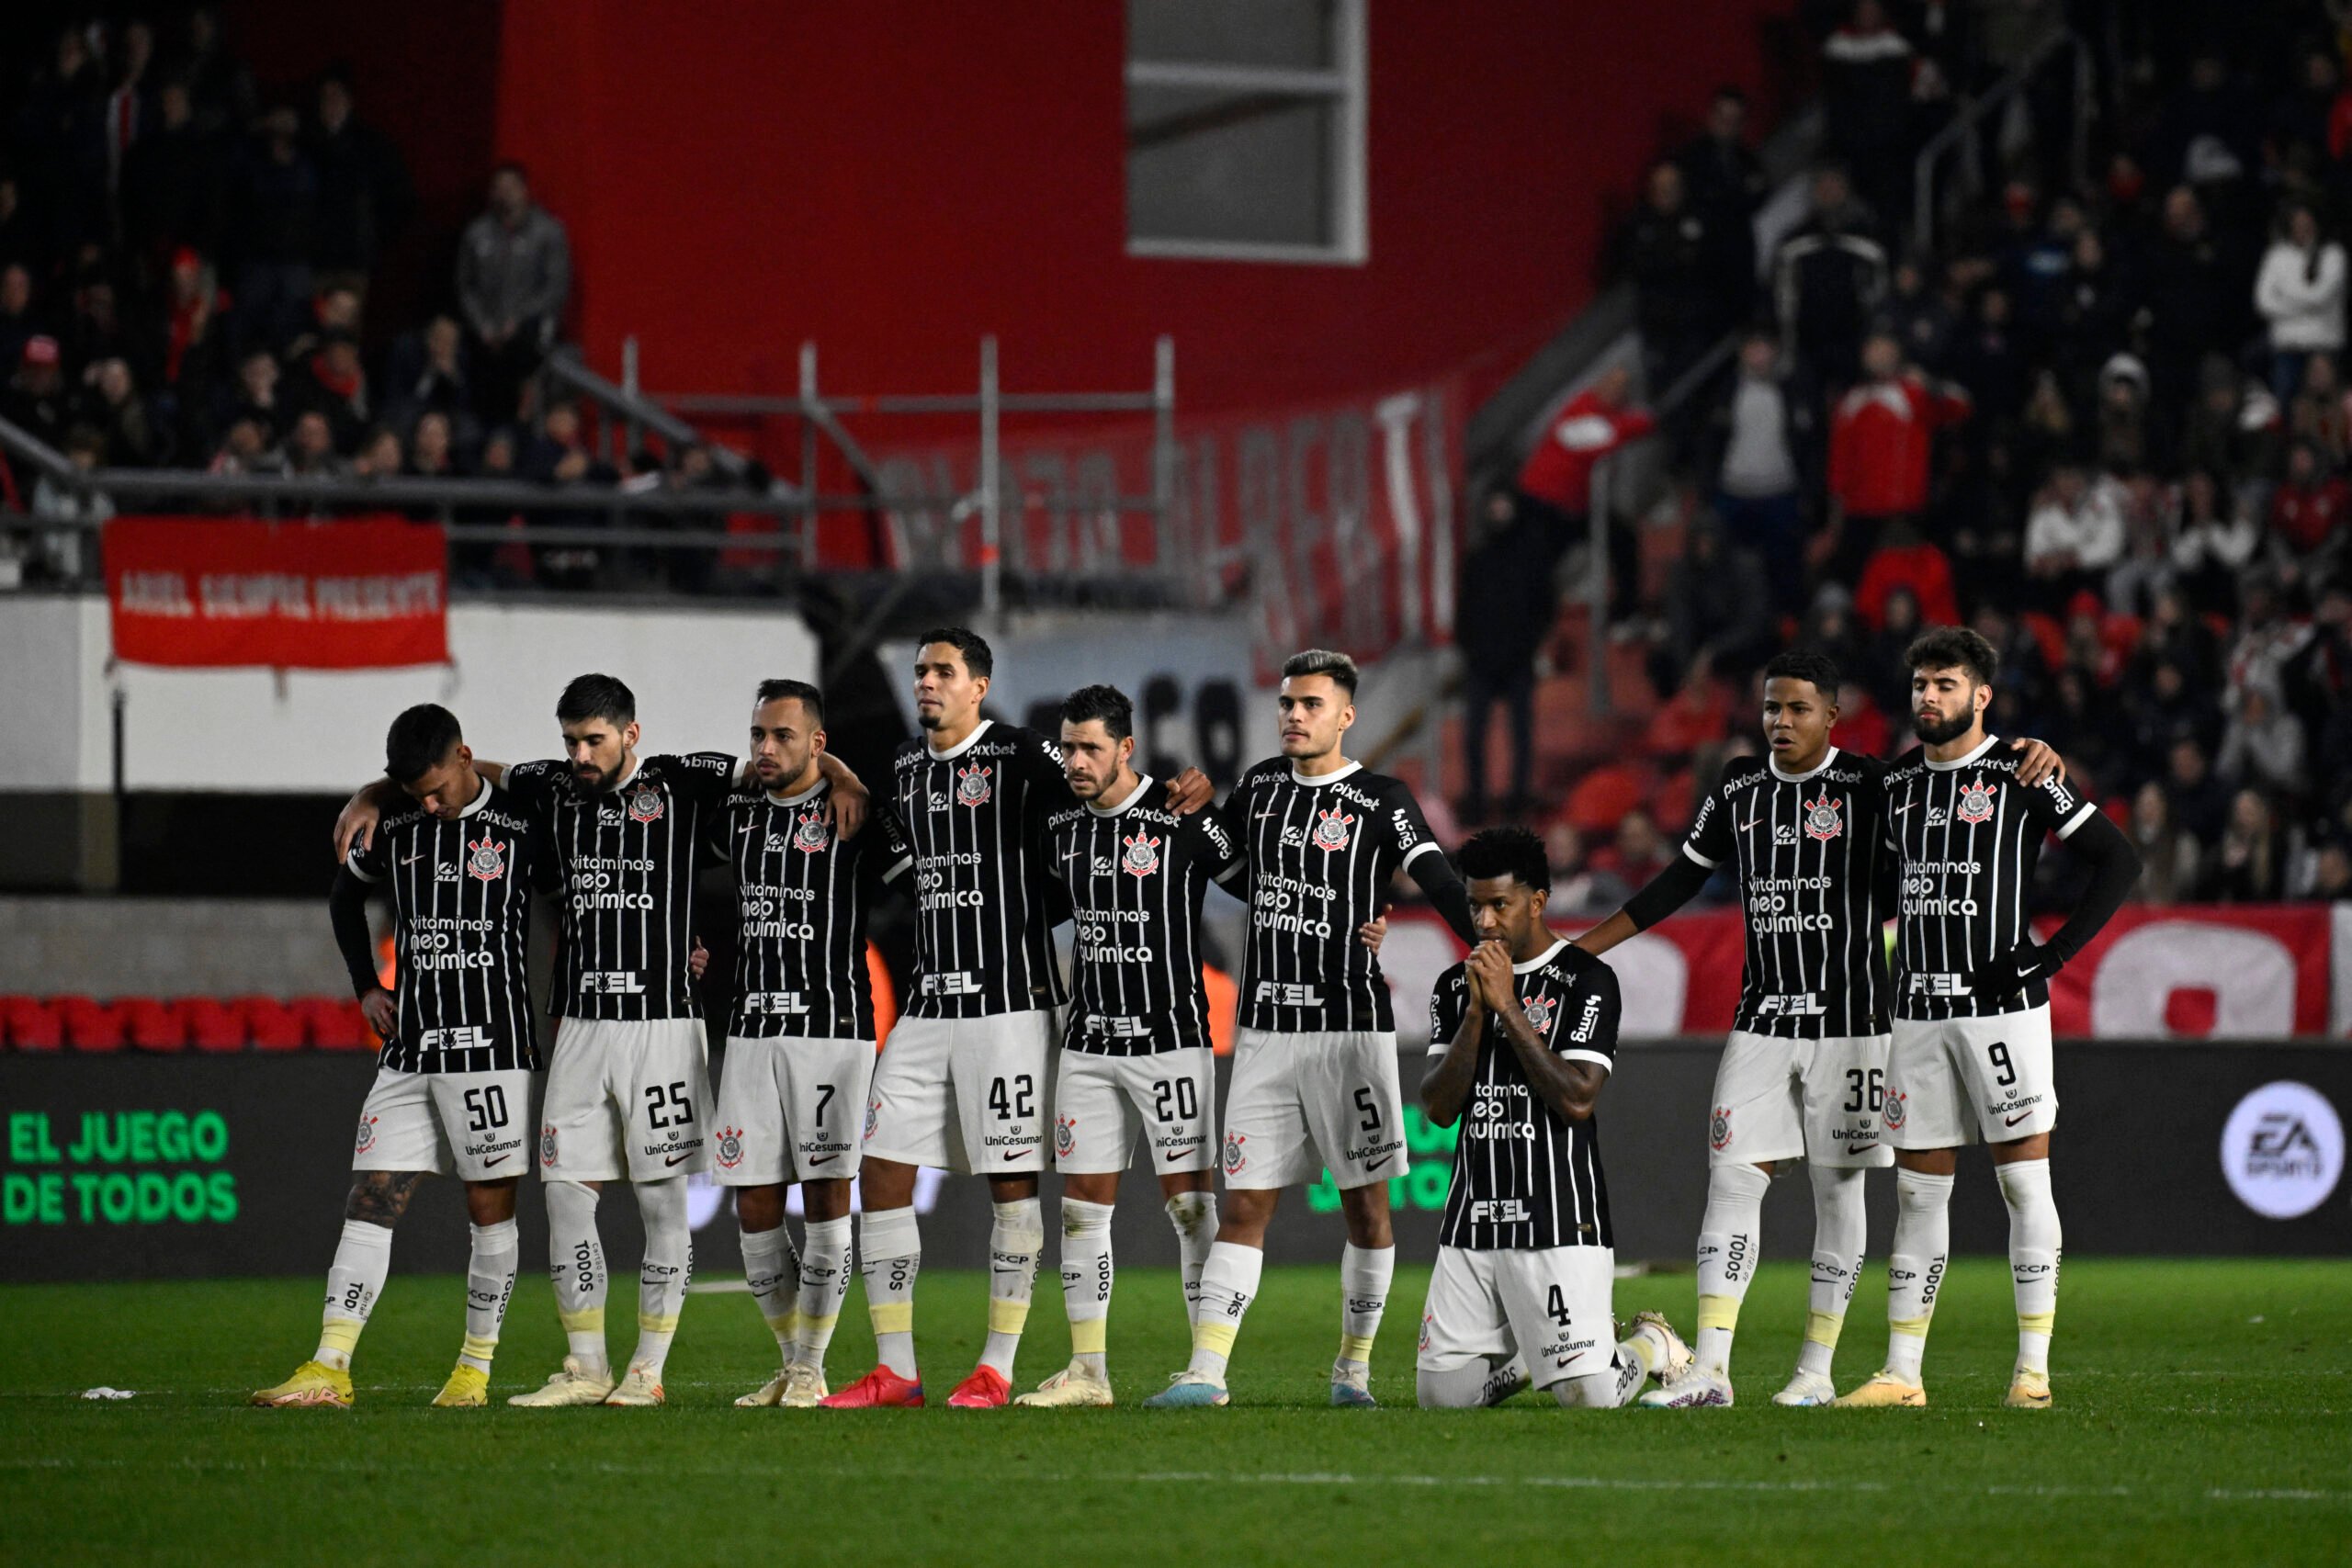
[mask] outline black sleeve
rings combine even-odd
[[[1477,942],[1472,924],[1466,887],[1444,853],[1440,851],[1416,854],[1406,867],[1436,910],[1462,941],[1475,948]]]
[[[364,997],[380,985],[374,959],[373,942],[366,908],[369,888],[348,866],[339,870],[328,899],[334,938],[346,964],[356,996]]]
[[[2117,912],[2136,883],[2142,868],[2141,857],[2128,837],[2107,816],[2095,810],[2068,835],[2067,846],[2091,864],[2090,881],[2069,917],[2047,943],[2062,962],[2072,960]]]
[[[1595,962],[1582,977],[1582,997],[1570,997],[1569,1005],[1577,1010],[1573,1017],[1563,1019],[1553,1032],[1550,1048],[1563,1058],[1586,1062],[1613,1072],[1622,1008],[1621,991],[1615,973],[1605,962]]]
[[[1713,874],[1709,869],[1685,854],[1678,854],[1623,907],[1637,931],[1646,931],[1679,909],[1703,889]]]

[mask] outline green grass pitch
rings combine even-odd
[[[2352,1261],[2075,1261],[2064,1274],[2052,1413],[2000,1408],[2014,1341],[2007,1270],[1999,1258],[1962,1258],[1946,1285],[1928,1356],[1928,1411],[1779,1411],[1768,1402],[1792,1365],[1803,1314],[1804,1268],[1768,1266],[1747,1303],[1733,1411],[1566,1413],[1525,1396],[1501,1411],[1426,1414],[1411,1408],[1413,1337],[1427,1269],[1402,1269],[1375,1362],[1376,1413],[1321,1407],[1337,1329],[1336,1269],[1272,1269],[1239,1343],[1232,1409],[1193,1412],[739,1412],[729,1401],[768,1375],[774,1349],[745,1295],[701,1292],[689,1300],[664,1411],[442,1412],[426,1407],[458,1344],[461,1280],[396,1275],[359,1348],[354,1412],[247,1410],[243,1393],[284,1376],[315,1342],[315,1280],[0,1287],[0,1562],[2335,1562],[2352,1561]],[[1124,1401],[1142,1399],[1183,1359],[1173,1271],[1124,1269],[1112,1322],[1113,1373]],[[925,1273],[917,1325],[935,1400],[971,1365],[983,1320],[981,1276]],[[544,1279],[519,1284],[492,1387],[502,1400],[552,1371],[561,1345]],[[1838,1369],[1841,1387],[1874,1370],[1883,1344],[1882,1284],[1860,1292]],[[1048,1272],[1019,1371],[1024,1387],[1061,1364],[1069,1342]],[[1619,1313],[1655,1306],[1689,1324],[1691,1280],[1666,1274],[1618,1283]],[[860,1294],[854,1293],[830,1362],[838,1383],[871,1363]],[[98,1383],[141,1391],[127,1404],[74,1397]],[[615,1349],[634,1332],[616,1289]]]

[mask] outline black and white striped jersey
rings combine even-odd
[[[484,779],[480,793],[457,818],[442,819],[416,808],[383,818],[365,850],[354,846],[345,864],[365,883],[390,886],[393,907],[397,1028],[379,1054],[381,1066],[413,1074],[535,1070],[540,1066],[528,993],[527,950],[531,895],[548,889],[549,868],[546,826],[515,797]]]
[[[1790,774],[1768,759],[1736,758],[1726,763],[1718,787],[1703,798],[1682,845],[1682,854],[1710,871],[1730,861],[1736,869],[1745,923],[1745,965],[1735,1029],[1792,1040],[1883,1034],[1887,1026],[1888,982],[1882,926],[1891,910],[1882,905],[1885,762],[1834,749],[1805,774]]]
[[[1422,854],[1441,852],[1410,791],[1401,781],[1351,763],[1332,773],[1303,778],[1284,758],[1257,763],[1243,775],[1221,808],[1227,831],[1246,852],[1250,866],[1249,933],[1243,965],[1238,1021],[1242,1027],[1286,1032],[1394,1029],[1393,1004],[1376,956],[1357,939],[1357,928],[1385,912],[1394,874]]]
[[[506,785],[545,818],[562,887],[560,897],[562,936],[551,1010],[560,1017],[618,1021],[700,1017],[690,974],[692,894],[700,843],[709,817],[720,808],[736,775],[737,760],[721,752],[640,757],[631,773],[613,790],[582,787],[563,761],[529,761],[506,770]]]
[[[1595,1121],[1566,1122],[1537,1096],[1498,1021],[1487,1013],[1476,1071],[1458,1130],[1451,1182],[1442,1224],[1441,1245],[1474,1250],[1541,1249],[1569,1246],[1614,1246]],[[1616,978],[1607,963],[1557,940],[1541,957],[1512,966],[1521,1008],[1536,1032],[1559,1056],[1611,1068],[1616,1049],[1622,1002]],[[1440,978],[1431,998],[1431,1056],[1443,1055],[1466,1021],[1470,998],[1466,964],[1456,964]]]
[[[1223,823],[1208,811],[1181,817],[1168,807],[1168,785],[1146,776],[1120,806],[1104,810],[1084,803],[1051,813],[1047,822],[1058,873],[1070,892],[1075,927],[1073,998],[1065,1024],[1065,1044],[1072,1051],[1112,1055],[1136,1055],[1211,1043],[1198,932],[1203,898],[1210,880],[1236,886],[1246,873],[1246,862]]]
[[[822,780],[797,795],[737,792],[729,795],[714,822],[715,849],[732,864],[738,885],[739,919],[731,1036],[875,1039],[876,1021],[866,950],[868,908],[873,883],[904,870],[910,853],[890,811],[875,810],[859,834],[844,840],[836,831],[831,784]]]
[[[1059,749],[1042,735],[1022,727],[985,720],[962,743],[939,752],[921,735],[902,744],[894,757],[891,799],[911,850],[916,907],[916,980],[906,1012],[922,1018],[969,1018],[1060,1006],[1068,998],[1052,939],[1052,927],[1068,917],[1068,895],[1056,879],[1045,819],[1075,801],[1064,777]]]
[[[2002,1002],[1969,995],[1963,976],[1985,961],[2029,938],[2029,900],[2044,835],[2069,836],[2098,809],[2053,775],[2031,789],[2018,784],[2018,755],[1990,736],[1965,757],[1951,762],[1933,762],[1918,749],[1892,764],[1886,779],[1887,842],[1899,855],[1898,931],[1894,976],[1896,1017],[1911,1021],[1989,1016],[2047,1005],[2048,985],[2039,978]]]

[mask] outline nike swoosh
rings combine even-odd
[[[423,858],[422,851],[411,855],[398,863],[403,865],[412,864]]]
[[[483,1161],[483,1168],[488,1168],[503,1162],[511,1156],[511,1154],[503,1154],[495,1157]]]
[[[1555,1359],[1555,1370],[1566,1368],[1577,1360],[1582,1359],[1584,1353],[1579,1352],[1564,1359]]]
[[[2030,1111],[2005,1118],[2005,1126],[2013,1126],[2030,1116],[2033,1112]]]
[[[1367,1162],[1365,1168],[1368,1173],[1379,1169],[1394,1157],[1393,1155],[1384,1155],[1379,1160]]]
[[[1893,808],[1893,815],[1900,815],[1911,810],[1916,803],[1908,803]]]
[[[673,1167],[693,1156],[691,1152],[687,1152],[667,1156],[663,1159],[665,1167]]]
[[[1167,1161],[1171,1162],[1183,1157],[1193,1151],[1182,1149],[1167,1152],[1164,1157]]]
[[[1760,818],[1750,818],[1747,822],[1737,824],[1738,830],[1744,832],[1751,829],[1756,827]]]
[[[808,1162],[811,1167],[828,1163],[840,1157],[838,1153],[819,1157],[813,1157]]]
[[[1017,1268],[1007,1268],[1000,1266],[992,1267],[992,1274],[1017,1274],[1022,1271]]]

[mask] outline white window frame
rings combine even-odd
[[[1367,196],[1367,32],[1364,0],[1334,0],[1333,68],[1307,70],[1205,62],[1126,60],[1125,81],[1129,89],[1140,86],[1286,94],[1328,98],[1337,111],[1329,172],[1334,242],[1325,245],[1136,237],[1129,230],[1125,254],[1136,257],[1359,266],[1369,261]]]

